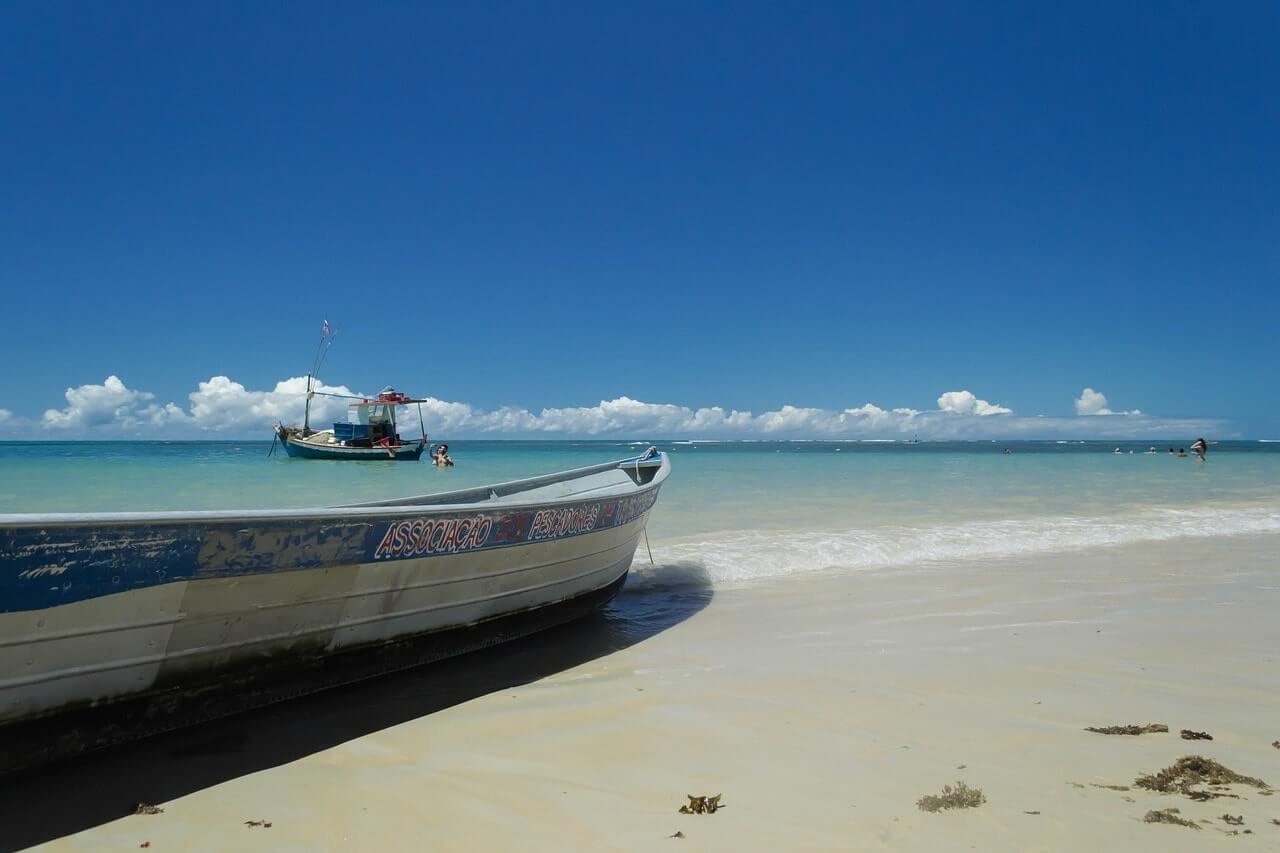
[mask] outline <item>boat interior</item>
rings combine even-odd
[[[618,462],[613,462],[490,486],[486,486],[421,496],[349,505],[355,507],[394,507],[469,504],[501,505],[541,501],[614,496],[631,492],[653,481],[665,465],[665,456],[652,448],[644,456]]]

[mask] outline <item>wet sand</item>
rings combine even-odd
[[[431,673],[393,677],[36,774],[7,791],[9,842],[51,839],[46,849],[290,849],[763,850],[786,849],[1011,850],[1274,848],[1280,844],[1280,798],[1236,785],[1240,798],[1202,802],[1140,790],[1114,791],[1191,753],[1215,758],[1234,770],[1280,786],[1280,627],[1280,535],[1188,540],[1036,556],[821,574],[711,590],[694,567],[664,567],[655,575],[675,585],[642,581],[623,595],[673,603],[673,613],[602,618],[509,650],[456,660]],[[960,779],[983,790],[988,801],[976,809],[932,814],[916,808],[916,800]],[[1172,732],[1131,737],[1087,733],[1085,726],[1166,723]],[[713,815],[677,814],[686,794],[723,794],[724,809]],[[1203,829],[1143,823],[1147,811],[1173,807]],[[126,805],[160,795],[163,814],[119,817]],[[1182,728],[1210,732],[1213,741],[1184,742]],[[1223,813],[1245,818],[1242,827],[1223,823]]]

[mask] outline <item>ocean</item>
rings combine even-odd
[[[913,563],[980,559],[1152,541],[1280,531],[1280,443],[1227,441],[1213,445],[1204,465],[1143,442],[994,442],[658,441],[672,457],[673,471],[650,521],[649,539],[657,564],[696,564],[714,584],[732,584],[818,571],[848,571]],[[0,513],[259,508],[334,505],[444,491],[552,472],[635,454],[650,444],[645,441],[451,441],[456,467],[442,470],[426,463],[292,460],[263,440],[235,442],[134,442],[0,443]],[[638,569],[649,561],[643,546],[637,557]]]

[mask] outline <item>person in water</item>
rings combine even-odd
[[[1179,448],[1177,454],[1178,457],[1186,458],[1187,454],[1185,448]]]
[[[448,454],[448,444],[442,444],[437,446],[434,458],[435,464],[439,467],[446,467],[454,465],[453,461]]]
[[[1207,451],[1207,443],[1203,437],[1199,437],[1191,446],[1191,450],[1196,455],[1198,462],[1204,462]]]

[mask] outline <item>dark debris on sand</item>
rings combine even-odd
[[[1195,786],[1221,787],[1232,784],[1243,784],[1262,789],[1270,788],[1263,780],[1238,774],[1216,761],[1197,755],[1180,757],[1174,764],[1155,773],[1138,777],[1134,783],[1137,787],[1162,793],[1182,794],[1197,800],[1206,800],[1221,796],[1232,796],[1221,792],[1204,790]]]
[[[981,789],[968,787],[963,781],[958,781],[955,786],[945,785],[940,795],[926,795],[917,801],[917,806],[922,810],[930,812],[936,812],[949,809],[975,808],[987,801]]]
[[[1180,733],[1181,738],[1185,740],[1203,740],[1212,741],[1213,737],[1206,732],[1198,732],[1184,728]]]
[[[1179,809],[1175,808],[1170,808],[1159,810],[1152,810],[1147,812],[1143,819],[1147,823],[1160,823],[1177,825],[1199,830],[1201,827],[1197,824],[1189,820],[1179,817]]]
[[[687,795],[689,803],[680,807],[678,811],[682,814],[713,814],[719,809],[723,807],[720,802],[722,794],[718,794],[714,796],[703,796]]]
[[[136,815],[154,815],[163,813],[164,809],[154,805],[139,802],[137,805],[135,812]]]
[[[1220,820],[1229,825],[1240,826],[1244,824],[1243,816],[1233,816],[1229,814],[1223,814]]]
[[[1138,735],[1150,733],[1166,733],[1170,730],[1166,724],[1149,724],[1144,726],[1130,725],[1116,725],[1101,727],[1086,727],[1085,731],[1107,735]]]

